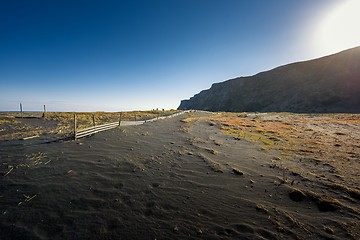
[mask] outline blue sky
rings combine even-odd
[[[181,100],[190,97],[214,83],[237,77],[250,75],[292,62],[310,59],[333,53],[329,50],[316,47],[314,39],[318,26],[327,13],[340,4],[342,0],[303,0],[299,1],[279,0],[154,0],[143,1],[137,0],[121,1],[65,0],[1,1],[0,10],[0,110],[17,110],[21,101],[25,110],[41,110],[44,103],[49,111],[121,111],[125,110],[163,108],[177,108]]]

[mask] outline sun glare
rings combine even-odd
[[[348,1],[343,1],[325,16],[324,20],[322,20],[318,29],[316,33],[316,51],[325,54],[335,53],[336,52],[360,45],[360,30],[359,26],[360,22],[360,0],[350,0]]]

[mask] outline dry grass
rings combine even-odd
[[[327,195],[321,194],[316,193],[309,190],[308,189],[305,193],[311,200],[315,202],[320,211],[326,212],[329,211],[335,211],[341,209],[345,209],[357,215],[359,215],[360,213],[360,209],[357,207],[352,206],[344,201],[341,200]]]
[[[140,111],[122,112],[124,113],[116,112],[80,112],[76,113],[77,117],[77,121],[78,129],[81,129],[89,127],[93,125],[93,116],[95,119],[95,124],[98,125],[113,122],[118,122],[121,114],[121,120],[132,121],[146,120],[150,119],[155,118],[159,116],[165,116],[173,114],[179,111],[173,110],[161,111],[151,110],[153,111]],[[47,113],[45,119],[47,120],[58,121],[61,125],[68,126],[73,124],[74,114],[73,112],[51,112]]]
[[[51,159],[48,158],[46,153],[40,152],[35,152],[33,153],[24,155],[24,159],[23,159],[19,162],[15,163],[15,162],[10,165],[11,164],[7,164],[7,171],[3,173],[3,177],[5,177],[9,175],[9,174],[13,172],[13,170],[21,168],[33,168],[38,166],[39,165],[46,165],[51,162]]]
[[[40,164],[48,162],[49,161],[43,161],[47,159],[47,154],[42,152],[36,152],[38,153],[34,153],[27,155],[26,154],[26,159],[28,163],[28,167],[40,165]]]
[[[231,135],[236,139],[249,141],[259,145],[260,150],[278,150],[282,155],[281,160],[291,160],[295,158],[306,159],[302,161],[299,167],[295,164],[291,166],[294,172],[302,174],[304,165],[313,166],[314,176],[319,177],[317,172],[322,168],[327,169],[328,175],[337,176],[350,183],[356,184],[360,178],[354,178],[360,170],[360,163],[357,161],[360,157],[360,114],[295,114],[285,113],[251,114],[221,113],[216,116],[210,117],[206,120],[217,124],[223,133]]]
[[[255,208],[256,210],[266,214],[268,214],[269,211],[268,210],[264,205],[260,204],[256,204]]]
[[[265,145],[263,149],[279,149],[284,147],[284,143],[288,141],[287,137],[287,133],[293,129],[289,125],[277,122],[263,122],[259,120],[243,118],[223,117],[217,117],[210,120],[219,124],[221,129],[224,133],[232,135],[235,139],[243,139],[254,142],[262,143]]]
[[[271,166],[283,170],[280,182],[293,185],[296,178],[315,185],[320,184],[330,191],[325,194],[314,193],[297,185],[306,197],[313,200],[321,211],[335,211],[340,208],[358,214],[360,210],[355,206],[360,198],[360,189],[358,185],[360,181],[360,136],[360,114],[321,114],[259,113],[219,113],[211,116],[198,118],[192,117],[184,120],[188,129],[197,121],[209,123],[209,127],[216,126],[224,133],[239,141],[247,141],[259,146],[259,150],[278,152],[279,156],[273,159]],[[217,170],[219,166],[205,158],[210,166]],[[237,170],[233,171],[236,175]]]
[[[34,199],[37,195],[38,194],[31,195],[33,196],[23,194],[24,200],[19,202],[18,205],[19,206],[22,204],[29,202]]]
[[[199,154],[198,156],[211,168],[214,172],[223,173],[225,169],[224,169],[223,165],[204,155],[200,153]]]
[[[0,119],[0,125],[7,124],[11,123],[12,119],[8,118],[2,118],[4,119]]]
[[[69,136],[73,133],[74,119],[74,112],[47,112],[44,118],[41,118],[41,113],[24,113],[24,118],[20,118],[20,113],[0,113],[0,140],[18,139],[31,136],[51,133],[52,134],[59,134],[63,136]],[[93,119],[95,119],[95,124],[98,125],[113,122],[118,122],[120,117],[121,112],[77,112],[77,129],[80,130],[94,125]],[[129,120],[133,121],[146,120],[162,116],[167,116],[179,112],[176,110],[161,111],[154,110],[150,111],[142,111],[122,112],[122,120]]]

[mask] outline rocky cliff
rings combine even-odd
[[[332,55],[313,60],[289,64],[249,77],[241,77],[213,84],[210,89],[202,91],[188,100],[183,100],[178,109],[195,109],[213,111],[233,111],[239,112],[244,111],[277,112],[285,111],[290,112],[355,112],[360,113],[360,46]]]

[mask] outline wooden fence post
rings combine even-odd
[[[121,111],[119,119],[119,128],[122,120],[122,117],[123,113]]]
[[[23,118],[23,114],[22,103],[20,103],[20,108],[21,118]]]
[[[44,118],[46,113],[46,106],[44,104],[43,108],[43,110],[44,108],[42,117]]]
[[[75,112],[74,114],[74,140],[78,139],[77,138],[77,117]]]
[[[93,113],[92,117],[93,121],[94,132],[96,133],[95,129],[96,131],[96,127],[95,116]]]

